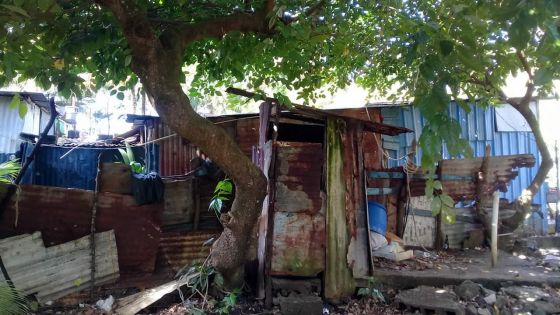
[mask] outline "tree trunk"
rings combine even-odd
[[[212,248],[211,264],[219,270],[228,284],[233,287],[239,287],[243,280],[243,266],[246,261],[256,257],[256,235],[252,235],[253,228],[256,226],[266,192],[266,179],[262,173],[242,151],[229,134],[222,128],[201,117],[192,109],[188,97],[182,92],[178,79],[175,83],[169,82],[164,86],[149,89],[151,94],[154,98],[156,110],[163,121],[167,124],[178,134],[201,148],[212,160],[216,162],[233,181],[236,188],[236,192],[231,211],[220,218],[225,230]]]
[[[508,99],[507,102],[515,108],[525,119],[529,125],[534,135],[536,143],[542,159],[541,164],[535,176],[529,186],[525,188],[515,202],[514,207],[516,211],[514,215],[506,219],[502,220],[501,225],[500,233],[508,233],[514,231],[518,226],[522,224],[531,209],[531,205],[533,198],[539,191],[548,173],[553,168],[553,162],[552,158],[542,134],[537,118],[530,108],[530,95],[532,95],[531,86],[528,90],[527,96],[518,102]]]
[[[256,236],[252,233],[259,217],[263,200],[266,193],[266,179],[262,173],[241,150],[230,135],[222,128],[213,124],[196,113],[191,106],[190,100],[180,86],[180,73],[183,62],[183,45],[174,44],[180,42],[173,33],[156,37],[143,11],[129,2],[118,0],[105,0],[100,2],[111,10],[120,24],[132,50],[132,68],[140,79],[147,93],[154,101],[155,108],[163,121],[180,136],[202,149],[232,180],[237,188],[231,211],[221,218],[224,230],[219,239],[214,243],[211,254],[211,263],[223,276],[226,284],[229,288],[240,287],[243,282],[245,261],[256,258]]]

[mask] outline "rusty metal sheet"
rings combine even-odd
[[[13,197],[0,222],[0,237],[41,231],[46,246],[58,245],[90,234],[91,212],[91,206],[94,192],[85,190],[31,185],[23,185],[20,193]],[[99,193],[96,227],[98,233],[114,229],[117,243],[120,270],[124,273],[147,272],[153,272],[160,237],[159,218],[163,205],[157,204],[137,206],[132,196],[109,193]],[[18,197],[18,217],[17,226],[14,226],[16,216],[15,201]]]
[[[439,173],[443,176],[470,176],[474,180],[442,180],[442,184],[446,192],[456,200],[463,199],[473,199],[476,194],[476,180],[478,172],[480,172],[483,158],[474,158],[472,159],[464,159],[444,160],[439,162]],[[490,193],[496,189],[506,192],[510,181],[514,179],[518,174],[517,169],[521,167],[532,167],[535,163],[535,157],[531,154],[524,154],[522,155],[490,156],[488,162],[488,173],[493,177],[486,181],[482,191]]]
[[[196,207],[194,197],[194,178],[182,180],[164,179],[164,210],[162,213],[161,221],[163,226],[177,224],[192,223],[194,218],[195,208]]]
[[[321,175],[323,163],[323,153],[322,144],[315,143],[277,142],[276,187],[276,199],[274,207],[275,211],[317,213],[322,209],[322,201],[320,193],[321,185]]]
[[[325,267],[325,217],[321,212],[313,215],[306,213],[276,212],[274,215],[272,257],[271,266],[271,274],[281,276],[307,276],[312,277],[323,271]]]
[[[235,122],[235,127],[236,135],[235,139],[237,143],[241,149],[247,156],[251,158],[253,148],[259,144],[259,117],[252,117],[250,118],[240,119]]]
[[[162,176],[180,175],[185,174],[190,170],[190,162],[196,155],[194,146],[184,139],[178,136],[174,136],[162,140],[158,142],[159,148],[159,171]],[[157,139],[172,135],[175,133],[166,125],[160,119],[156,119],[153,126],[154,130],[153,135],[154,139]]]
[[[363,144],[364,166],[365,169],[377,169],[382,167],[382,153],[380,150],[380,145],[381,141],[379,136],[369,132],[364,132],[363,135],[362,146]]]
[[[48,301],[52,301],[73,292],[88,288],[91,284],[91,265],[92,259],[90,251],[91,239],[89,235],[76,240],[55,246],[45,248],[39,231],[32,234],[24,234],[0,240],[0,254],[7,272],[16,288],[26,295],[36,295],[37,300],[42,304]],[[95,284],[98,285],[114,281],[119,278],[119,271],[115,236],[113,230],[95,234],[97,250],[95,257]],[[0,283],[4,280],[0,273]]]
[[[277,142],[275,147],[277,151],[276,158],[276,172],[275,197],[272,230],[272,243],[271,274],[289,276],[314,276],[325,269],[325,225],[324,210],[321,195],[321,178],[323,163],[323,149],[321,143]]]
[[[212,238],[217,238],[221,232],[216,230],[211,230],[207,231],[203,231],[191,232],[183,234],[177,233],[164,233],[161,238],[159,248],[159,254],[166,263],[176,272],[185,266],[190,264],[201,263],[205,261],[210,252],[210,246],[203,246],[204,242],[205,242]]]

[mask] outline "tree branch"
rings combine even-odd
[[[312,6],[307,9],[303,14],[304,17],[308,17],[313,16],[319,12],[322,9],[326,2],[325,0],[321,0]],[[300,19],[300,16],[296,16],[292,17],[286,17],[282,18],[282,21],[287,25],[296,22]]]
[[[305,16],[307,17],[315,15],[317,13],[322,9],[326,2],[325,0],[321,0],[307,10],[306,9]]]
[[[529,185],[525,189],[521,196],[516,200],[516,213],[512,216],[501,221],[504,228],[503,232],[509,232],[515,230],[524,219],[531,203],[533,196],[537,194],[548,173],[553,165],[553,161],[545,141],[537,118],[529,106],[532,99],[535,88],[533,81],[533,76],[525,55],[518,50],[516,53],[523,66],[524,71],[528,74],[529,78],[525,94],[521,99],[509,98],[502,89],[494,85],[490,79],[490,74],[486,71],[484,80],[471,76],[468,82],[479,85],[486,88],[490,88],[495,91],[500,100],[510,105],[514,108],[521,114],[528,124],[534,136],[537,147],[541,157],[541,163],[536,174]]]
[[[516,50],[516,54],[522,65],[524,70],[528,75],[529,78],[532,83],[533,80],[533,76],[532,71],[528,63],[528,61],[525,55],[522,51]]]
[[[183,25],[177,28],[183,48],[187,47],[195,41],[205,38],[220,38],[229,33],[237,31],[242,32],[265,33],[269,32],[267,17],[268,11],[266,10],[262,10],[252,13],[239,12],[230,15],[207,20],[191,24]]]

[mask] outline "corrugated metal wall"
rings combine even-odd
[[[187,140],[178,136],[171,136],[175,133],[159,119],[155,119],[148,123],[147,134],[147,141],[169,137],[157,142],[159,149],[155,148],[149,151],[159,160],[158,167],[159,173],[163,176],[183,175],[191,171],[190,165],[190,161],[196,157],[196,146],[192,144]],[[254,117],[228,119],[226,115],[225,121],[213,120],[216,124],[224,128],[236,141],[247,156],[251,159],[253,146],[258,145],[259,131],[259,120],[258,116]]]
[[[102,154],[101,162],[116,162],[120,161],[120,155],[117,148],[77,148],[61,159],[62,156],[72,149],[71,147],[49,146],[42,146],[37,153],[32,173],[32,183],[38,185],[50,186],[66,188],[75,188],[89,190],[95,189],[95,179],[97,170],[98,156]],[[141,161],[144,161],[144,149],[136,146],[133,150],[136,158]],[[157,161],[148,161],[153,164],[149,169],[154,169],[153,165],[157,165]]]
[[[22,130],[24,124],[24,120],[20,118],[17,110],[11,109],[7,106],[13,98],[5,96],[0,96],[0,154],[13,154],[18,150],[21,142],[19,135]]]
[[[536,165],[531,168],[520,168],[518,177],[512,181],[506,193],[502,193],[502,198],[506,198],[511,201],[520,195],[522,190],[530,183],[536,173],[541,162],[541,157],[537,148],[534,136],[531,132],[497,132],[495,126],[495,109],[492,105],[487,108],[471,105],[471,111],[468,113],[456,103],[450,103],[448,110],[450,116],[458,120],[462,127],[462,137],[468,139],[474,152],[475,157],[483,157],[486,144],[491,145],[491,154],[495,156],[504,155],[525,154],[529,153],[535,155]],[[395,106],[382,108],[382,114],[384,118],[384,123],[405,127],[412,129],[415,133],[409,133],[394,137],[383,136],[383,145],[391,156],[395,158],[404,156],[407,152],[414,136],[418,140],[423,127],[426,123],[418,109],[411,106]],[[534,197],[533,203],[541,205],[541,210],[544,215],[544,220],[534,213],[532,220],[537,220],[543,223],[537,228],[546,231],[548,224],[547,216],[546,191],[542,188],[538,195]],[[402,165],[403,160],[389,160],[389,166]],[[444,146],[443,158],[447,160],[450,156]],[[416,163],[420,164],[421,154],[416,154]]]
[[[158,150],[153,150],[153,152],[158,152],[159,160],[158,166],[160,174],[163,176],[180,175],[185,174],[190,171],[190,161],[196,156],[195,147],[186,140],[178,136],[173,136],[158,142],[159,148]],[[153,128],[147,128],[149,134],[147,138],[149,140],[158,139],[170,136],[175,133],[159,119],[154,122]]]

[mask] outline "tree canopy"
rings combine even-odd
[[[535,194],[552,164],[535,116],[527,105],[536,94],[552,94],[553,81],[560,78],[560,1],[556,0],[344,0],[238,0],[98,0],[93,2],[74,0],[0,0],[0,86],[15,80],[34,80],[45,89],[55,86],[61,96],[80,95],[108,86],[119,99],[124,97],[123,91],[135,87],[140,81],[155,101],[158,112],[181,135],[204,148],[225,170],[238,186],[256,187],[262,184],[262,178],[231,140],[220,131],[204,121],[192,110],[188,96],[220,94],[227,86],[241,84],[255,91],[269,87],[297,91],[300,97],[311,103],[326,89],[335,90],[356,83],[370,91],[400,99],[412,100],[429,122],[423,131],[419,143],[423,151],[422,165],[430,169],[441,156],[443,141],[452,155],[469,155],[468,141],[460,138],[460,124],[447,115],[447,105],[452,99],[467,108],[465,99],[484,105],[508,102],[523,115],[534,131],[543,159],[541,168],[528,190],[529,195]],[[243,228],[231,228],[231,236],[236,240],[258,216],[254,211],[264,195],[264,191],[245,195],[241,189],[235,199],[253,209]],[[511,98],[502,91],[508,77],[522,74],[528,80],[524,98]],[[188,78],[186,71],[194,71],[194,79],[185,95],[179,86]],[[287,101],[281,94],[276,94],[279,101]]]
[[[452,98],[478,100],[484,105],[508,97],[500,94],[508,76],[526,72],[531,85],[542,93],[551,93],[552,81],[560,76],[559,2],[552,0],[465,1],[461,0],[440,1],[428,0],[404,1],[204,1],[133,1],[142,11],[165,45],[183,45],[183,65],[194,65],[195,76],[188,94],[195,96],[221,93],[225,87],[242,83],[255,90],[273,86],[298,91],[301,97],[311,102],[326,88],[343,88],[354,81],[369,90],[413,100],[430,122],[421,141],[426,164],[437,160],[441,152],[440,138],[444,140],[452,154],[464,153],[466,141],[459,139],[459,126],[446,115],[445,107]],[[47,89],[54,85],[63,97],[75,93],[79,95],[107,86],[121,99],[123,89],[134,87],[139,81],[131,66],[132,52],[112,12],[94,2],[84,1],[26,0],[3,0],[0,33],[0,86],[14,80],[35,80],[42,87]]]

